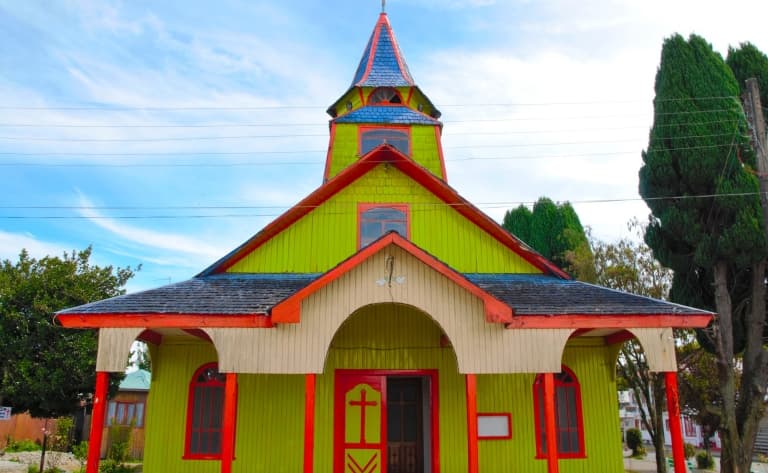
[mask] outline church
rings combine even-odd
[[[266,472],[365,473],[624,472],[615,369],[621,343],[635,337],[643,347],[651,369],[665,375],[676,472],[684,471],[672,328],[706,327],[713,313],[578,282],[503,228],[448,185],[441,139],[441,113],[412,77],[385,12],[380,13],[349,88],[330,107],[329,145],[321,186],[239,246],[189,280],[59,311],[54,317],[63,328],[98,329],[97,379],[87,473],[98,472],[109,372],[124,372],[131,344],[138,340],[148,343],[153,366],[152,385],[145,414],[145,473],[249,473]]]

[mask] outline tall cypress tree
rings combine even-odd
[[[766,240],[761,224],[757,179],[743,164],[754,165],[754,155],[749,145],[746,120],[738,98],[740,86],[724,61],[703,38],[693,35],[688,40],[677,34],[664,41],[655,85],[654,122],[640,172],[640,193],[653,213],[644,238],[659,262],[675,271],[670,297],[675,301],[714,309],[719,313],[708,335],[718,361],[718,383],[723,400],[721,434],[723,442],[722,471],[728,473],[749,472],[757,426],[762,409],[768,359],[762,348],[762,337],[765,320],[765,272]],[[735,356],[742,345],[743,349],[741,385],[737,387],[734,372]]]
[[[768,106],[768,56],[750,42],[741,43],[738,48],[729,47],[726,62],[734,74],[743,94],[746,80],[750,78],[756,78],[759,86],[761,99],[763,106]],[[768,120],[768,110],[762,110],[767,122]]]

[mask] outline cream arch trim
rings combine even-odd
[[[650,371],[655,372],[662,372],[677,371],[676,357],[675,352],[674,337],[672,328],[628,328],[627,330],[631,332],[637,338],[643,349]]]
[[[143,328],[100,328],[98,336],[98,347],[96,363],[96,370],[110,372],[124,372],[126,368],[132,345],[137,338],[145,329]]]
[[[332,339],[343,322],[360,308],[371,304],[394,303],[409,305],[427,314],[440,326],[451,342],[456,354],[458,368],[461,373],[519,373],[560,372],[563,349],[574,329],[509,330],[501,324],[486,322],[483,301],[398,246],[390,245],[301,301],[301,323],[279,325],[271,329],[203,328],[212,339],[219,355],[219,369],[223,372],[256,373],[322,373]]]

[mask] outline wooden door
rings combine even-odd
[[[387,467],[388,473],[423,473],[424,467],[423,447],[424,443],[423,435],[422,378],[410,378],[394,377],[387,379],[387,395],[386,404],[387,426]]]

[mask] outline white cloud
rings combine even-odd
[[[73,251],[73,248],[68,248],[64,244],[55,242],[44,241],[31,234],[23,233],[13,233],[0,230],[0,259],[7,259],[13,261],[17,260],[22,249],[26,249],[30,256],[36,258],[41,258],[49,255],[54,256],[60,256],[67,252]]]

